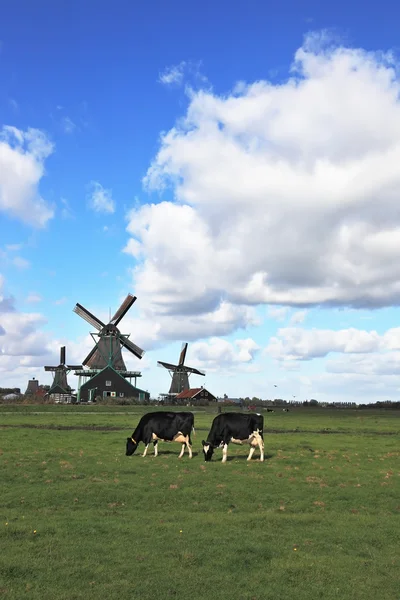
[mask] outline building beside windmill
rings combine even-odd
[[[137,378],[141,377],[141,371],[127,371],[122,354],[122,347],[141,359],[145,352],[129,339],[129,335],[122,334],[117,326],[136,300],[135,296],[129,294],[107,325],[78,303],[73,310],[82,318],[95,328],[97,332],[91,334],[95,345],[83,362],[81,367],[74,372],[78,377],[78,402],[87,401],[94,401],[96,397],[107,398],[134,398],[140,401],[144,401],[150,397],[149,393],[136,387]],[[134,379],[134,385],[130,382]]]
[[[64,346],[60,348],[60,362],[58,366],[44,366],[45,371],[54,373],[53,382],[49,390],[46,394],[46,397],[55,402],[65,402],[70,403],[76,399],[71,388],[68,383],[67,378],[68,373],[72,370],[82,369],[80,365],[65,365],[66,357],[66,348]]]
[[[188,343],[183,343],[179,359],[178,364],[176,365],[162,361],[157,361],[158,366],[162,367],[168,370],[171,376],[171,384],[168,393],[159,394],[161,398],[166,401],[173,401],[179,397],[177,396],[190,389],[189,382],[189,375],[194,374],[205,376],[205,372],[201,370],[184,365],[188,346]],[[178,399],[183,401],[183,397]]]
[[[210,402],[217,402],[216,396],[214,395],[205,388],[201,387],[202,388],[193,388],[187,389],[183,391],[175,396],[175,401],[179,403],[183,403],[191,405],[196,404],[200,405],[204,404],[208,404]]]

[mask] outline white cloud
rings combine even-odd
[[[115,212],[115,202],[112,197],[112,191],[104,188],[100,183],[95,181],[91,181],[88,187],[90,191],[88,199],[89,207],[96,212],[101,213],[109,214]]]
[[[212,337],[206,342],[196,342],[190,345],[189,348],[187,364],[192,366],[206,369],[210,371],[223,369],[225,371],[231,368],[249,364],[253,361],[260,348],[253,339],[249,338],[236,340],[232,343],[222,338]]]
[[[27,260],[19,256],[17,256],[12,259],[12,261],[13,265],[19,269],[25,269],[29,267],[30,267],[30,262]]]
[[[300,310],[302,311],[296,311],[295,314],[294,312],[290,318],[290,324],[296,324],[303,323],[306,317],[308,311],[304,310]]]
[[[68,134],[72,134],[76,129],[77,127],[75,123],[70,118],[66,116],[67,117],[63,117],[62,122],[62,126],[64,133]]]
[[[32,292],[27,296],[26,301],[28,303],[37,303],[42,301],[42,297],[38,294],[34,292]]]
[[[61,217],[64,219],[69,219],[74,218],[74,215],[69,203],[67,199],[63,198],[61,198],[61,202],[62,206],[61,211]]]
[[[280,322],[284,321],[287,317],[289,311],[289,307],[283,307],[269,306],[267,312],[268,317],[277,321]]]
[[[184,71],[187,63],[185,61],[181,61],[178,65],[175,65],[165,68],[163,72],[159,76],[159,82],[160,82],[166,85],[177,84],[181,84],[183,80]]]
[[[185,90],[188,96],[192,95],[194,88],[199,88],[210,87],[208,79],[201,71],[202,61],[181,61],[179,64],[170,66],[166,68],[159,75],[158,81],[163,84],[169,86],[174,85],[178,86],[182,85],[184,81],[190,82],[185,84]]]
[[[10,126],[4,126],[0,133],[0,210],[12,217],[16,218],[33,227],[44,227],[54,214],[54,209],[39,195],[39,184],[45,172],[45,160],[53,152],[53,145],[42,131],[30,128],[26,132]]]
[[[277,336],[272,337],[266,349],[266,353],[276,359],[285,361],[296,360],[307,360],[324,357],[333,352],[349,354],[366,354],[376,352],[383,352],[382,357],[386,356],[388,351],[400,351],[400,328],[390,328],[382,336],[375,331],[369,331],[352,328],[338,330],[318,329],[314,328],[309,330],[301,328],[290,327],[278,329]],[[354,365],[362,359],[352,359]]]
[[[397,201],[400,190],[400,112],[398,66],[390,54],[373,53],[351,48],[323,46],[326,40],[313,36],[295,53],[291,79],[279,85],[264,81],[243,85],[232,93],[221,96],[202,90],[191,95],[186,116],[162,137],[161,147],[144,180],[146,189],[161,193],[168,188],[172,189],[174,201],[145,205],[130,212],[128,230],[131,237],[125,248],[136,260],[135,291],[150,302],[156,313],[171,310],[184,314],[200,310],[214,311],[222,300],[234,304],[273,304],[302,307],[315,305],[369,307],[397,304],[400,300],[400,265],[392,258],[400,248],[400,214]]]
[[[55,301],[54,302],[55,305],[62,305],[66,303],[68,299],[69,298],[65,297],[66,296],[60,298]]]

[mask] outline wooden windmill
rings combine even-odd
[[[91,401],[97,397],[133,397],[141,400],[149,397],[149,392],[136,388],[136,378],[141,377],[141,373],[137,371],[127,371],[122,354],[122,348],[126,349],[140,360],[146,352],[131,341],[128,334],[121,334],[118,325],[136,300],[136,296],[129,294],[108,323],[104,323],[78,302],[73,310],[77,314],[95,328],[97,331],[91,335],[95,344],[82,363],[84,367],[74,373],[79,377],[78,392],[78,401]],[[81,386],[81,378],[88,379]],[[130,382],[133,377],[135,381],[135,387]]]
[[[62,396],[67,395],[71,395],[72,390],[67,381],[67,377],[68,373],[72,370],[80,369],[82,367],[79,365],[65,365],[66,357],[66,347],[62,346],[60,349],[60,364],[57,366],[45,366],[44,369],[49,372],[53,372],[54,374],[53,382],[47,395],[58,394]]]
[[[92,369],[100,370],[110,365],[114,370],[121,371],[126,371],[126,367],[121,352],[122,346],[140,359],[144,356],[145,351],[128,339],[130,335],[122,334],[117,326],[122,319],[136,300],[136,296],[129,294],[109,322],[105,324],[79,303],[77,303],[73,310],[96,329],[98,333],[91,333],[95,345],[85,359],[82,364]]]
[[[189,388],[189,375],[193,373],[199,375],[205,376],[205,372],[198,369],[187,366],[184,364],[187,351],[188,343],[183,343],[178,363],[177,365],[161,361],[157,361],[158,366],[165,368],[169,371],[172,378],[169,394],[178,394]]]

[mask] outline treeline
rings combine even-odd
[[[0,387],[0,396],[4,395],[13,394],[19,394],[21,393],[21,389],[19,388],[6,388]]]

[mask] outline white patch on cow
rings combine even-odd
[[[248,456],[247,461],[250,461],[255,451],[255,446],[251,446],[250,451]]]
[[[188,442],[188,436],[184,436],[182,432],[179,432],[174,436],[173,441],[178,442],[185,444]]]
[[[242,445],[248,443],[251,447],[249,455],[247,460],[251,460],[257,445],[260,450],[260,461],[264,461],[264,445],[263,440],[260,434],[260,429],[256,429],[248,438],[244,439],[231,438],[231,442],[235,444]]]
[[[209,450],[210,446],[207,444],[203,446],[204,452],[207,454]]]
[[[155,444],[154,447],[154,456],[157,457],[158,455],[158,444]]]
[[[145,448],[144,452],[142,456],[144,457],[146,456],[149,445],[148,443],[145,447]]]
[[[154,433],[152,433],[152,440],[155,441],[165,441],[165,440],[159,437]]]
[[[223,454],[222,463],[225,463],[227,460],[227,454],[228,448],[228,444],[224,444],[223,449]]]
[[[184,453],[185,447],[185,443],[182,443],[182,448],[178,458],[182,458],[182,457]]]

